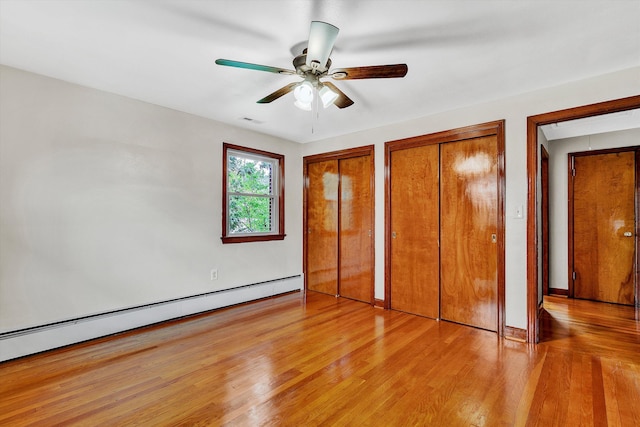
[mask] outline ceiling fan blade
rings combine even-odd
[[[300,84],[300,82],[295,82],[287,85],[281,88],[261,99],[256,103],[269,103],[292,91],[296,86]]]
[[[326,65],[334,45],[339,29],[333,25],[320,21],[313,21],[311,22],[306,61],[306,65],[314,69],[326,70]]]
[[[296,71],[284,69],[276,67],[262,65],[243,62],[231,60],[223,59],[216,59],[215,63],[219,65],[248,69],[263,71],[274,73],[283,74],[295,75]]]
[[[335,69],[330,75],[331,77],[338,80],[359,79],[386,78],[396,78],[403,77],[408,73],[408,68],[406,64],[394,64],[392,65],[369,66]]]
[[[334,105],[335,105],[339,108],[345,108],[350,106],[354,104],[354,101],[352,100],[339,89],[331,82],[323,82],[323,84],[329,87],[333,91],[338,94],[338,98],[334,101]]]

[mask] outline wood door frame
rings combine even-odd
[[[541,202],[542,213],[541,217],[542,237],[542,283],[543,295],[549,295],[549,280],[550,276],[549,259],[549,250],[550,252],[549,239],[550,234],[549,231],[549,154],[546,148],[541,144]]]
[[[375,202],[375,157],[374,155],[376,146],[372,145],[358,147],[311,155],[303,157],[303,263],[304,287],[305,293],[308,289],[307,282],[307,227],[308,189],[309,180],[308,177],[308,166],[310,163],[319,162],[330,160],[341,160],[355,157],[370,156],[370,175],[369,179],[371,195],[371,222],[372,226],[371,233],[371,257],[372,263],[370,293],[370,302],[373,306],[375,302]],[[338,261],[338,292],[339,294],[340,286],[340,266]],[[340,203],[338,203],[338,229],[340,229]],[[339,262],[340,252],[339,243],[337,250]],[[339,182],[338,194],[340,194],[340,180]]]
[[[497,323],[497,332],[499,336],[504,336],[505,322],[505,206],[505,191],[506,187],[505,172],[505,141],[504,134],[505,120],[500,120],[420,136],[385,142],[385,149],[385,275],[384,279],[385,293],[384,309],[391,309],[391,232],[391,184],[390,167],[391,155],[393,151],[434,144],[438,144],[495,135],[497,142],[497,166],[498,178],[497,199],[498,203],[497,210],[498,217],[497,230]]]
[[[537,218],[537,182],[539,173],[538,164],[538,127],[543,125],[560,122],[612,113],[640,108],[640,95],[545,113],[527,117],[527,245],[527,342],[537,343],[539,335],[538,290],[538,241],[537,236],[539,224]],[[638,281],[638,272],[636,272],[636,281]],[[640,300],[636,292],[636,301]]]
[[[635,198],[634,202],[635,208],[635,244],[634,267],[637,277],[638,268],[638,235],[637,231],[638,225],[638,196],[640,193],[638,176],[637,172],[638,168],[637,161],[640,150],[640,146],[628,146],[624,147],[568,153],[568,237],[568,298],[575,298],[575,283],[573,279],[573,271],[575,271],[574,248],[574,195],[573,170],[575,167],[575,158],[595,155],[610,154],[626,152],[635,152],[635,157],[634,172],[636,176],[634,194]],[[634,291],[636,306],[638,299],[638,281],[636,276],[634,283]]]
[[[639,254],[640,246],[640,179],[640,149],[637,149],[635,155],[635,164],[636,168],[635,173],[636,180],[635,205],[635,218],[636,222],[635,237],[635,263],[636,267],[635,294],[635,319],[640,321],[640,252]]]

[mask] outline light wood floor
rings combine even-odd
[[[640,426],[640,342],[637,322],[626,313],[586,314],[593,309],[558,299],[547,300],[542,343],[536,346],[499,339],[494,333],[373,307],[357,302],[311,292],[307,295],[295,293],[98,340],[0,364],[0,425],[226,425],[239,426],[272,425],[311,426],[319,425],[390,426],[434,425],[438,426],[585,425]],[[593,328],[570,320],[582,316],[605,317],[605,325]]]

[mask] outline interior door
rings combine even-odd
[[[635,265],[635,186],[635,151],[578,156],[574,156],[573,199],[573,269],[575,273],[573,287],[575,297],[607,302],[634,305]]]
[[[441,318],[493,331],[497,331],[498,323],[498,193],[497,137],[494,135],[441,144],[440,167],[441,231]]]
[[[372,221],[371,156],[359,156],[340,160],[339,164],[340,186],[340,221],[339,225],[340,257],[339,293],[341,296],[371,303],[373,302],[373,272],[372,245],[373,236]]]
[[[326,160],[307,164],[307,218],[306,277],[308,289],[334,295],[338,295],[338,187],[339,181],[337,160]]]
[[[392,151],[390,155],[390,223],[391,236],[390,247],[390,308],[433,318],[439,318],[439,278],[440,258],[438,245],[439,233],[438,171],[439,159],[439,149],[437,144]]]

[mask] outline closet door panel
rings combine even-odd
[[[340,259],[339,292],[341,296],[371,303],[373,296],[372,221],[371,164],[371,156],[361,156],[340,160],[340,175]]]
[[[441,315],[443,319],[495,331],[497,326],[497,271],[498,249],[497,240],[498,212],[497,136],[488,136],[441,144],[441,174],[440,185],[441,207]]]
[[[439,232],[438,144],[392,151],[390,161],[390,195],[391,229],[390,249],[391,253],[390,284],[391,289],[390,300],[390,308],[432,318],[439,318],[439,269],[440,261],[438,244]]]
[[[334,295],[338,295],[338,186],[339,180],[337,160],[308,163],[307,214],[306,280],[308,289]]]

